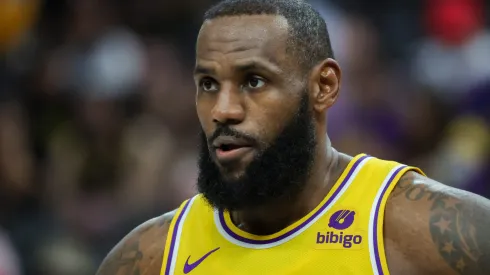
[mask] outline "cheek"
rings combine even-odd
[[[203,130],[207,135],[212,131],[213,124],[211,116],[211,112],[210,105],[203,101],[196,98],[196,110],[198,119]]]
[[[258,134],[262,137],[264,142],[269,143],[275,139],[284,128],[292,115],[293,105],[290,98],[286,98],[278,96],[268,95],[268,96],[259,101],[255,101],[250,105],[249,112],[250,119],[252,119],[257,126]]]

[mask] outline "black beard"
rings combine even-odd
[[[201,130],[200,137],[200,153],[198,163],[199,172],[197,186],[199,191],[212,207],[222,210],[226,209],[230,211],[259,207],[280,199],[295,200],[304,188],[315,158],[316,140],[313,116],[309,108],[309,101],[306,91],[302,97],[298,109],[293,117],[280,134],[267,148],[258,154],[245,170],[244,174],[236,178],[230,179],[223,177],[215,162],[211,158],[205,134]],[[244,137],[245,135],[238,133],[226,125],[215,130],[230,135]]]

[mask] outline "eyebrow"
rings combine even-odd
[[[242,72],[254,71],[254,70],[271,72],[279,75],[282,71],[278,66],[270,62],[266,62],[257,60],[250,60],[248,61],[236,64],[233,68],[234,71],[244,73]],[[194,75],[198,74],[211,75],[216,75],[216,70],[212,68],[206,67],[199,65],[197,65],[194,70]]]
[[[207,75],[215,75],[216,73],[216,71],[212,68],[205,67],[203,66],[197,65],[194,70],[194,75],[200,74]]]

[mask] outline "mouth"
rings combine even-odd
[[[235,137],[219,137],[213,142],[213,146],[217,160],[222,164],[231,163],[229,162],[234,162],[242,158],[248,153],[254,150],[251,144],[244,140],[233,138]]]
[[[249,147],[251,147],[246,145],[230,144],[223,144],[216,148],[216,150],[219,150],[223,152],[228,152],[239,149]]]

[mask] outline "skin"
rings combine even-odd
[[[213,133],[217,122],[234,123],[241,131],[261,136],[265,141],[272,140],[280,131],[282,125],[277,121],[287,121],[291,115],[283,110],[294,109],[298,101],[298,93],[304,83],[284,47],[287,33],[287,22],[281,17],[262,15],[258,16],[228,17],[205,22],[199,36],[197,46],[197,64],[195,78],[198,87],[196,102],[198,117],[207,136]],[[391,194],[386,207],[384,235],[386,252],[390,273],[396,275],[413,274],[473,274],[490,274],[490,209],[490,202],[482,197],[444,185],[414,172],[408,172],[400,180]],[[304,191],[294,203],[278,202],[255,209],[246,209],[232,213],[233,221],[243,229],[255,233],[267,233],[280,230],[305,215],[318,204],[328,192],[351,158],[334,150],[325,136],[327,111],[337,99],[340,86],[341,72],[337,63],[330,58],[313,67],[307,80],[310,102],[314,112],[318,135],[318,151],[313,169]],[[163,251],[169,226],[173,216],[173,212],[149,221],[129,233],[109,254],[100,267],[97,275],[156,275],[160,273]],[[205,77],[211,78],[219,87],[219,93],[202,92],[200,85]],[[240,175],[253,156],[246,156],[234,169],[225,171],[231,176]],[[246,70],[238,70],[239,65],[255,61],[256,66],[247,66]],[[256,79],[250,79],[257,76],[267,80],[264,85],[256,85]],[[259,69],[257,63],[273,63]],[[207,90],[214,85],[207,82]]]
[[[197,42],[197,59],[194,77],[197,88],[196,99],[197,114],[204,132],[208,137],[212,135],[219,123],[226,123],[241,132],[260,137],[263,144],[270,143],[282,130],[294,113],[283,111],[297,108],[306,80],[310,92],[310,103],[318,112],[316,132],[318,146],[315,163],[305,191],[291,208],[291,201],[279,201],[264,207],[231,213],[234,220],[242,229],[258,234],[268,234],[263,230],[277,231],[303,216],[317,205],[327,193],[330,186],[334,184],[331,180],[331,172],[338,171],[331,168],[337,164],[337,158],[325,136],[326,128],[325,111],[334,103],[338,95],[341,71],[337,63],[333,59],[326,60],[317,66],[310,79],[303,80],[303,72],[297,69],[294,60],[288,57],[285,46],[288,33],[288,24],[284,18],[271,16],[251,16],[243,20],[236,20],[231,17],[221,18],[204,23]],[[253,153],[243,158],[240,163],[229,172],[222,168],[224,176],[232,177],[241,175],[253,157]],[[261,85],[254,85],[258,79]]]

